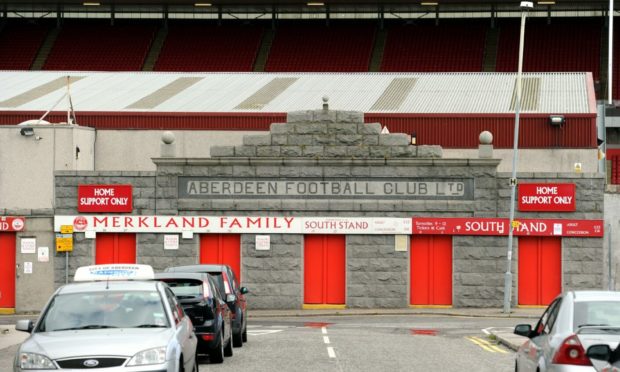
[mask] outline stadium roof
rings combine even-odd
[[[151,112],[272,113],[314,109],[321,107],[323,96],[328,96],[331,109],[360,111],[366,113],[399,113],[434,114],[438,113],[497,114],[514,113],[516,73],[216,73],[96,72],[6,71],[0,71],[0,112],[62,110],[67,107],[62,98],[67,90],[67,76],[71,76],[70,91],[75,112]],[[591,73],[524,73],[523,79],[522,113],[592,114],[597,112]]]

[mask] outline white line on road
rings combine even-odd
[[[322,327],[322,332],[323,334],[327,334],[327,330],[326,327]]]
[[[330,341],[328,336],[324,336],[323,339],[325,344],[330,344]]]
[[[330,358],[336,358],[336,355],[334,350],[333,347],[327,347],[328,354]]]

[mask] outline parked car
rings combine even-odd
[[[222,363],[225,356],[233,356],[232,340],[231,311],[219,290],[212,276],[206,273],[183,273],[169,272],[155,274],[155,279],[165,282],[171,289],[179,301],[185,312],[190,318],[194,326],[194,331],[198,339],[198,354],[208,354],[211,363]]]
[[[78,268],[75,275],[75,282],[61,287],[51,296],[36,323],[29,320],[18,320],[16,330],[32,333],[20,346],[15,357],[14,372],[64,369],[69,370],[102,369],[113,371],[198,371],[196,360],[196,349],[197,343],[192,324],[168,286],[162,282],[153,281],[153,270],[149,265],[98,265]]]
[[[226,301],[232,311],[233,325],[233,347],[241,347],[243,342],[247,342],[247,312],[245,295],[249,290],[245,287],[241,287],[231,267],[227,265],[202,265],[194,265],[169,267],[164,270],[167,272],[201,272],[210,274],[215,280],[221,293],[226,294]]]
[[[569,291],[555,298],[545,311],[533,329],[530,324],[520,324],[515,327],[514,333],[530,338],[517,350],[515,371],[599,371],[604,367],[605,362],[590,358],[585,351],[595,344],[603,344],[609,347],[615,347],[620,339],[620,292],[604,291]]]
[[[591,360],[595,360],[604,363],[604,367],[598,370],[602,372],[620,372],[620,346],[613,349],[607,344],[597,344],[589,347],[587,351],[587,355]]]

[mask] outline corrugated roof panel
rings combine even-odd
[[[234,108],[236,110],[261,110],[266,105],[283,93],[294,83],[300,78],[295,77],[275,77],[268,83],[255,92]]]
[[[283,112],[321,108],[323,96],[328,96],[331,109],[371,112],[414,113],[512,113],[511,104],[516,73],[218,73],[94,72],[0,71],[0,100],[6,101],[36,87],[67,75],[85,77],[71,85],[74,106],[77,111],[101,111],[128,112],[132,111],[179,112]],[[588,90],[589,79],[587,73],[527,73],[522,75],[525,81],[531,78],[539,79],[538,91],[539,95],[538,106],[528,113],[590,113]],[[289,87],[259,109],[234,109],[264,86],[274,79],[296,79]],[[129,109],[125,107],[145,98],[174,81],[184,78],[201,80],[151,108]],[[397,101],[403,97],[385,98],[381,107],[374,105],[394,79],[416,79],[416,83],[399,106]],[[20,110],[47,111],[65,91],[61,89],[11,108],[0,108],[6,110]]]
[[[522,79],[521,89],[520,112],[537,111],[539,106],[540,96],[540,78],[530,77],[526,77]],[[515,79],[510,108],[511,111],[516,111],[516,102],[518,87],[518,82],[516,78]]]
[[[72,77],[66,76],[64,77],[58,77],[50,81],[45,82],[26,91],[0,102],[0,107],[6,107],[15,108],[52,93],[60,90],[64,93],[69,85],[83,79],[83,77],[77,76]]]
[[[137,109],[152,109],[160,104],[181,93],[185,90],[202,79],[202,77],[180,77],[172,82],[126,107],[128,109],[136,108]]]
[[[379,98],[370,108],[371,111],[382,110],[391,111],[395,111],[399,109],[401,105],[413,88],[417,80],[416,78],[394,78],[390,83],[390,84]]]

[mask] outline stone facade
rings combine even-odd
[[[211,158],[158,158],[153,160],[157,166],[157,172],[56,172],[56,215],[77,214],[77,184],[133,184],[135,215],[202,215],[384,217],[508,217],[510,195],[509,175],[496,173],[499,160],[486,158],[466,159],[443,159],[441,147],[433,146],[412,146],[406,134],[381,134],[381,124],[365,124],[361,113],[324,110],[290,113],[286,124],[272,124],[270,134],[245,136],[242,146],[221,146],[211,148]],[[244,182],[250,180],[322,181],[339,180],[373,182],[446,181],[457,179],[472,189],[457,197],[405,195],[321,197],[254,195],[203,197],[186,194],[179,186],[185,178]],[[346,305],[350,307],[403,308],[409,304],[409,252],[395,250],[395,237],[391,235],[347,235],[346,240]],[[271,234],[271,250],[265,251],[255,250],[255,234],[241,234],[242,283],[250,289],[248,300],[250,308],[300,308],[303,303],[303,236],[295,234]],[[503,299],[503,277],[506,270],[507,238],[498,236],[453,236],[453,306],[501,307]],[[603,244],[600,238],[563,238],[562,243],[563,289],[601,288],[603,275],[596,268],[602,266]],[[581,174],[519,174],[519,182],[563,182],[576,184],[577,213],[519,213],[516,218],[541,218],[603,219],[604,180],[602,176]],[[139,233],[137,237],[137,260],[160,270],[167,266],[198,263],[200,238],[181,239],[178,251],[163,251],[163,234]],[[74,251],[69,259],[69,270],[72,274],[76,267],[94,263],[94,241],[77,232]],[[64,283],[64,260],[55,259],[55,285]],[[517,262],[514,258],[512,272],[517,273]]]

